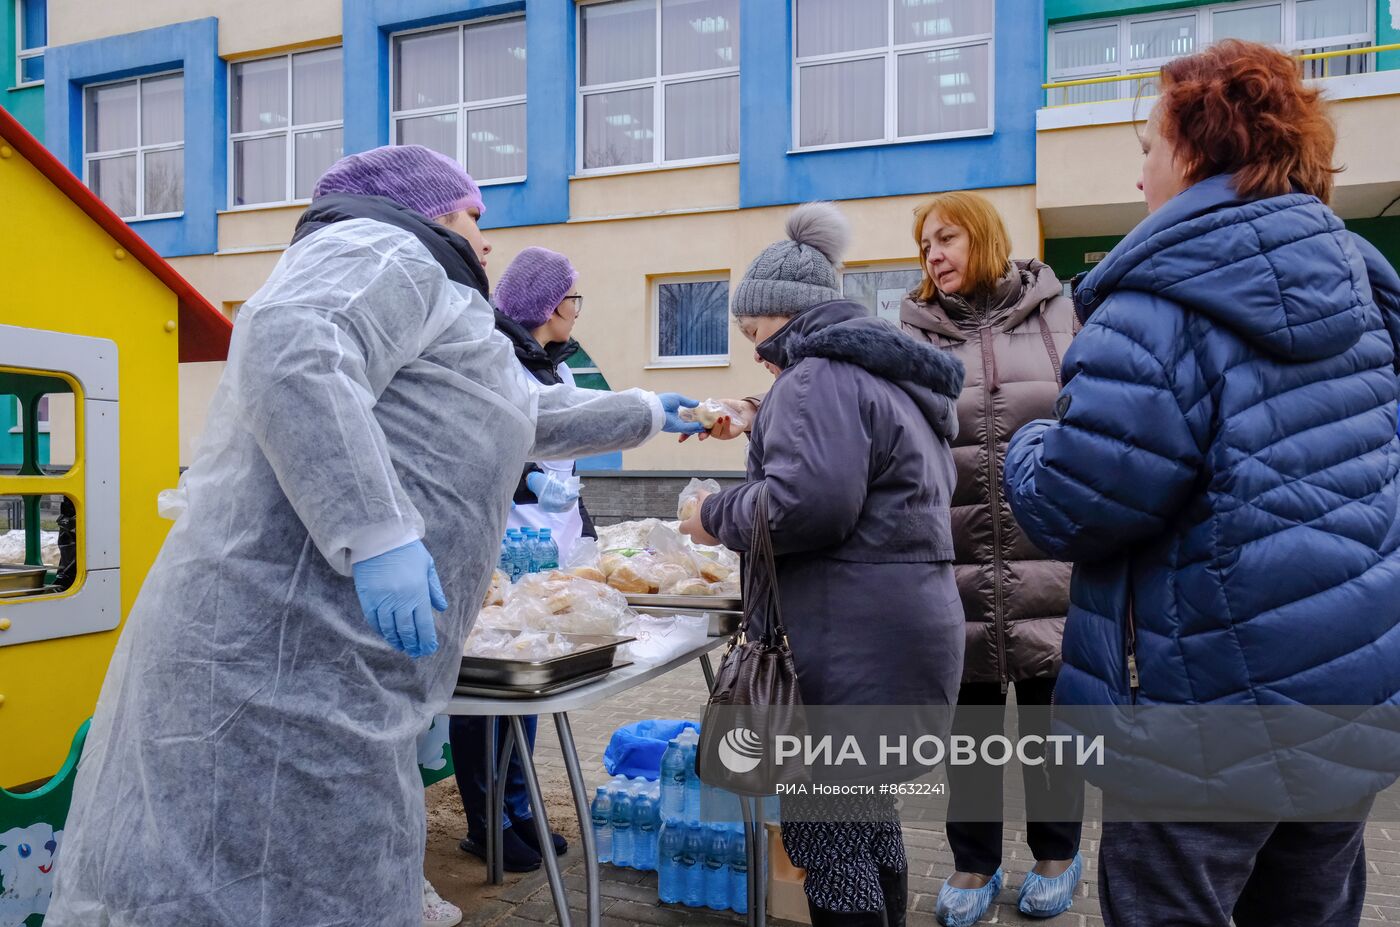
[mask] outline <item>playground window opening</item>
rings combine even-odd
[[[182,71],[86,87],[84,95],[84,178],[89,187],[124,220],[176,217],[184,211],[184,79]]]
[[[47,0],[14,0],[17,46],[16,87],[38,86],[44,82],[44,58],[47,42]]]
[[[232,208],[262,206],[309,201],[317,178],[344,153],[343,128],[343,55],[340,47],[230,63],[230,186]]]
[[[410,31],[392,36],[390,137],[395,145],[423,145],[461,162],[479,183],[507,183],[524,181],[527,171],[526,24],[519,15],[477,20],[447,27]]]
[[[11,604],[23,599],[59,594],[73,585],[77,575],[77,510],[72,500],[61,494],[0,495],[0,605]]]

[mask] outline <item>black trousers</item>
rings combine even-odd
[[[950,796],[946,832],[958,871],[991,876],[1002,863],[1003,823],[999,820],[986,820],[985,803],[991,789],[999,808],[1002,791],[1003,768],[978,762],[973,765],[946,765]],[[1084,793],[1083,781],[1075,776],[1051,776],[1047,766],[1022,766],[1027,809],[1027,842],[1035,860],[1071,859],[1079,849]],[[980,741],[989,736],[1003,734],[1005,725],[990,723],[995,713],[986,710],[955,713],[953,735],[969,735]],[[998,683],[964,683],[960,688],[958,706],[1005,706],[1007,700]],[[1049,706],[1056,679],[1040,678],[1014,682],[1018,706]],[[1037,713],[1034,719],[1019,714],[1020,735],[1049,735],[1048,713]],[[1071,821],[1047,821],[1048,812],[1041,810],[1052,807],[1076,809]]]
[[[1228,927],[1233,919],[1234,927],[1356,927],[1362,914],[1367,874],[1363,840],[1364,821],[1333,823],[1125,823],[1116,809],[1104,823],[1099,858],[1099,900],[1106,927]]]
[[[484,742],[490,718],[477,716],[454,716],[449,721],[449,740],[456,779],[468,824],[468,837],[478,843],[486,843],[488,805],[486,793],[487,763]],[[515,824],[531,826],[532,812],[520,755],[521,746],[517,745],[510,760],[505,783],[502,824],[503,830]],[[537,716],[527,716],[522,719],[529,744],[525,748],[533,752],[537,726]],[[503,749],[510,722],[508,717],[498,719],[496,731],[496,748],[498,755]]]

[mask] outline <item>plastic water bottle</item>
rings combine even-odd
[[[634,836],[633,829],[634,807],[633,796],[627,791],[619,791],[613,795],[612,810],[612,863],[620,867],[630,867],[634,865]]]
[[[537,545],[537,534],[534,528],[526,526],[521,528],[522,540],[522,546],[524,553],[524,567],[526,575],[537,572],[537,560],[538,556]]]
[[[725,910],[729,908],[729,898],[730,892],[727,868],[729,852],[729,837],[725,828],[719,824],[711,824],[707,826],[705,858],[705,905],[713,910]]]
[[[592,825],[598,862],[610,862],[613,857],[613,845],[611,819],[613,807],[612,796],[606,786],[598,786],[592,807]]]
[[[731,829],[729,836],[727,875],[728,873],[730,906],[737,913],[746,914],[748,910],[748,860],[744,829],[741,825]]]
[[[702,804],[702,784],[696,772],[696,757],[698,745],[698,735],[687,738],[687,734],[695,734],[688,730],[682,734],[682,746],[684,750],[685,771],[684,816],[687,821],[697,821],[701,820]]]
[[[498,568],[507,578],[511,577],[513,570],[508,538],[502,540],[500,554],[498,562]]]
[[[678,817],[672,816],[666,818],[659,835],[658,884],[658,895],[661,902],[674,904],[682,902],[684,893],[684,871],[683,864],[686,829]]]
[[[529,555],[525,545],[524,537],[517,528],[511,530],[515,532],[510,538],[508,543],[511,554],[512,569],[511,574],[512,582],[519,582],[529,571]]]
[[[645,871],[656,870],[658,853],[657,816],[658,809],[656,803],[648,793],[644,792],[634,799],[634,807],[633,868]]]
[[[678,738],[672,738],[661,760],[660,773],[661,803],[661,814],[665,817],[681,817],[684,813],[686,779],[685,752]]]
[[[694,823],[688,823],[686,829],[682,865],[684,876],[684,904],[691,907],[703,907],[705,902],[705,840],[701,825]]]
[[[559,552],[557,544],[552,538],[552,529],[545,528],[539,530],[540,570],[545,571],[557,570],[559,566]]]

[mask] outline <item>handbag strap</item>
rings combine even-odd
[[[772,643],[786,639],[787,633],[782,621],[775,559],[769,523],[769,489],[766,481],[760,483],[754,505],[752,532],[745,581],[745,628],[750,627],[759,613],[768,617],[762,638],[765,642]],[[774,633],[770,635],[768,624]]]

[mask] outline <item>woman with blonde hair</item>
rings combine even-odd
[[[1074,310],[1052,268],[1037,260],[1011,260],[1010,238],[1000,214],[986,198],[968,191],[937,194],[916,209],[912,235],[919,249],[924,280],[904,300],[900,318],[905,333],[954,354],[966,365],[967,381],[957,403],[961,429],[952,445],[958,480],[952,513],[956,578],[965,614],[967,639],[958,706],[981,706],[958,714],[954,732],[982,738],[1003,733],[999,709],[1014,684],[1018,706],[1049,706],[1060,663],[1061,637],[1067,608],[1070,565],[1049,559],[1019,529],[1002,495],[1002,471],[1009,438],[1025,423],[1051,416],[1059,385],[1061,358],[1075,331]],[[936,911],[942,924],[967,927],[983,916],[1003,885],[999,768],[949,765],[950,804],[946,831],[957,868],[940,891]],[[1082,784],[1050,782],[1040,768],[1026,766],[1027,840],[1037,863],[1023,882],[1018,907],[1029,916],[1051,917],[1068,910],[1082,870],[1079,847]],[[1051,808],[1074,811],[1069,820],[1049,821]],[[1022,734],[1046,720],[1021,716]],[[978,789],[996,806],[971,798]]]

